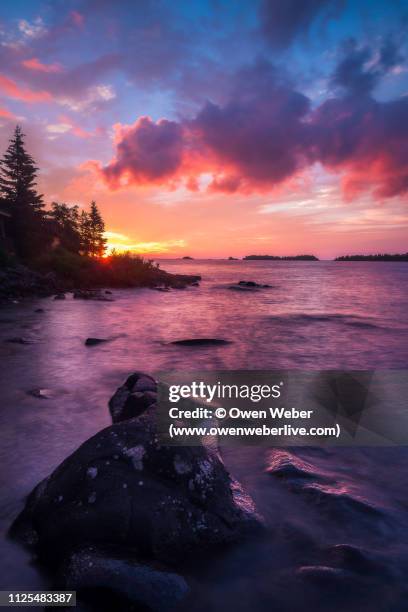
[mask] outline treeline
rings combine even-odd
[[[285,256],[261,255],[249,255],[242,258],[245,260],[263,260],[286,261],[297,260],[306,261],[318,261],[318,258],[313,255],[307,255]]]
[[[408,253],[403,254],[384,254],[356,255],[348,255],[337,257],[334,261],[374,261],[407,262],[408,260]]]
[[[18,260],[30,265],[43,260],[46,256],[59,250],[84,257],[101,258],[106,252],[105,224],[94,200],[90,205],[89,211],[80,210],[78,206],[70,206],[64,203],[53,202],[50,210],[46,210],[42,194],[38,194],[36,181],[38,169],[31,155],[27,152],[21,127],[17,126],[5,154],[0,160],[0,207],[11,216],[8,225],[10,244],[8,250],[14,253]]]

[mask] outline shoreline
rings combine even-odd
[[[80,283],[60,277],[53,272],[41,273],[20,264],[15,265],[17,266],[0,269],[0,304],[9,302],[17,299],[50,297],[54,295],[58,299],[67,293],[74,293],[74,297],[85,299],[99,299],[100,294],[103,290],[136,288],[148,288],[163,291],[174,289],[182,290],[190,286],[197,286],[201,280],[201,275],[172,274],[158,268],[151,271],[150,275],[142,280],[137,278],[126,283],[113,282],[107,278],[105,282],[93,282],[89,280]]]

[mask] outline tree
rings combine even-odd
[[[41,253],[44,249],[44,243],[46,235],[45,226],[44,206],[42,195],[37,194],[36,185],[36,180],[38,169],[33,159],[27,152],[25,148],[24,135],[20,126],[16,126],[13,137],[10,141],[4,157],[0,161],[0,195],[6,202],[11,214],[11,224],[15,248],[18,255],[25,259],[30,259]]]
[[[53,202],[51,206],[51,210],[48,214],[48,219],[50,223],[53,236],[57,239],[59,246],[70,252],[80,254],[81,246],[80,220],[78,206],[69,206],[64,203]]]
[[[92,257],[101,257],[105,254],[107,241],[104,235],[105,229],[105,225],[95,201],[92,201],[87,223],[87,230],[89,243],[88,244],[88,254]]]
[[[85,256],[89,256],[90,248],[90,224],[89,217],[88,213],[84,210],[82,210],[80,215],[79,222],[80,243],[81,245],[80,249],[80,253]]]

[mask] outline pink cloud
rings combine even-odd
[[[41,62],[37,58],[33,57],[33,58],[26,60],[22,61],[22,65],[26,68],[30,70],[47,73],[57,73],[62,72],[62,68],[60,64],[56,63],[50,64],[45,64]]]
[[[15,117],[15,115],[5,108],[4,107],[0,107],[0,118],[10,119],[14,119]]]
[[[179,123],[162,119],[155,123],[149,117],[145,116],[139,118],[132,126],[115,125],[116,156],[106,167],[99,167],[101,174],[105,180],[113,189],[119,187],[122,182],[142,184],[149,183],[162,182],[176,174],[182,164],[183,136],[183,130]]]
[[[84,15],[80,13],[77,11],[71,11],[70,16],[73,23],[78,27],[83,27],[85,20]]]
[[[350,199],[365,191],[371,191],[376,198],[389,198],[408,192],[408,96],[389,102],[378,102],[369,94],[354,95],[347,91],[337,97],[330,98],[313,110],[309,98],[292,88],[269,64],[260,63],[238,74],[229,100],[223,105],[207,102],[193,120],[170,121],[162,119],[156,123],[148,117],[141,117],[131,126],[116,126],[114,159],[105,167],[93,165],[111,189],[132,184],[165,184],[169,186],[182,182],[188,189],[197,190],[202,175],[210,175],[207,190],[228,193],[264,193],[293,181],[316,163],[342,177],[343,193]]]
[[[0,75],[0,91],[3,91],[5,95],[9,97],[27,102],[40,102],[47,101],[51,100],[51,96],[48,92],[44,91],[34,91],[18,86],[16,82],[3,75]]]

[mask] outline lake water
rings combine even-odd
[[[0,519],[3,535],[22,505],[24,496],[86,438],[110,423],[107,402],[117,386],[136,368],[150,372],[175,369],[407,369],[408,360],[408,264],[363,262],[173,261],[160,264],[168,271],[203,275],[201,287],[163,293],[146,289],[114,291],[114,302],[41,299],[0,307],[1,471]],[[315,610],[402,611],[408,609],[405,569],[408,561],[408,450],[400,448],[289,449],[286,459],[302,471],[306,466],[312,475],[300,487],[264,472],[266,467],[280,458],[274,450],[247,448],[224,450],[225,463],[252,495],[268,526],[268,537],[221,557],[196,585],[197,594],[188,609],[218,610],[225,607],[238,610]],[[3,537],[1,545],[1,589],[38,588],[48,585],[23,550]],[[228,345],[205,347],[174,346],[169,341],[195,337],[219,338],[232,341]],[[240,280],[254,280],[272,287],[255,292],[233,291],[228,286]],[[93,347],[83,346],[88,336],[113,338],[111,342]],[[49,389],[49,399],[34,398],[28,391],[38,388]],[[14,336],[23,336],[33,343],[22,345],[4,342]]]

